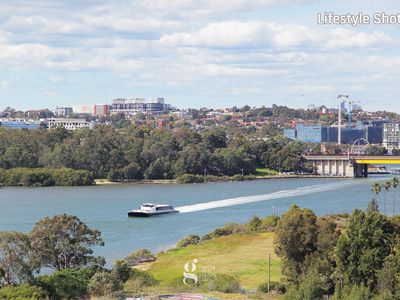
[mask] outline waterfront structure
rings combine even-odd
[[[164,98],[154,98],[150,100],[146,100],[145,98],[132,98],[128,99],[124,98],[112,99],[111,110],[111,114],[115,114],[122,113],[128,116],[133,115],[140,113],[145,113],[158,114],[164,111],[169,108],[169,105],[164,103]]]
[[[284,136],[288,138],[295,139],[306,142],[317,143],[338,143],[339,130],[338,127],[317,125],[297,124],[296,129],[284,129]],[[371,144],[382,144],[383,136],[383,127],[376,125],[368,125],[370,126],[352,127],[345,127],[341,129],[341,143],[346,144],[351,144],[360,139],[365,139]]]
[[[400,165],[400,156],[358,156],[346,155],[340,156],[326,155],[308,155],[304,157],[307,163],[311,164],[318,174],[326,176],[356,177],[368,177],[368,167],[371,165]]]
[[[72,114],[73,112],[73,111],[72,107],[56,107],[55,111],[54,112],[55,115],[59,117],[61,116],[64,117]]]
[[[94,123],[89,122],[84,119],[78,119],[58,118],[52,118],[47,120],[48,124],[48,128],[50,129],[61,126],[68,130],[76,130],[82,128],[93,128],[94,124]]]
[[[98,104],[96,105],[74,105],[72,109],[73,109],[73,113],[80,114],[89,114],[96,117],[107,116],[109,115],[110,111],[110,106],[107,104]]]
[[[400,149],[400,123],[385,123],[383,126],[383,146],[390,152],[397,149]]]

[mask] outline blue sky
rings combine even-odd
[[[400,25],[363,25],[355,27],[348,25],[317,25],[317,14],[327,12],[373,14],[379,12],[399,14],[398,0],[337,0],[113,0],[34,0],[1,0],[0,5],[0,109],[10,106],[21,109],[69,106],[80,104],[109,103],[113,97],[165,97],[166,101],[178,107],[225,107],[249,105],[256,106],[278,104],[294,107],[306,107],[310,104],[335,106],[337,94],[348,94],[365,109],[400,111],[398,88],[400,76]]]

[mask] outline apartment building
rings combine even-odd
[[[383,126],[383,145],[389,152],[396,149],[400,149],[400,123],[385,123]]]

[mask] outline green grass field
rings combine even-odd
[[[267,266],[268,254],[271,254],[271,281],[279,281],[281,274],[281,264],[279,259],[274,252],[273,239],[274,233],[255,233],[253,234],[224,236],[203,242],[197,245],[192,245],[185,248],[171,250],[157,255],[157,261],[146,266],[146,268],[154,277],[160,281],[160,285],[165,287],[172,286],[176,286],[181,283],[183,278],[184,264],[195,259],[198,259],[198,271],[214,273],[222,273],[232,275],[239,279],[241,286],[248,290],[255,290],[259,284],[267,281]]]

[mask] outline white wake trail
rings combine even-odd
[[[194,212],[224,207],[243,204],[258,202],[262,201],[292,197],[302,196],[336,189],[340,189],[345,186],[354,184],[356,181],[348,181],[344,182],[340,181],[340,182],[328,184],[314,185],[296,188],[291,190],[284,190],[266,194],[250,196],[246,196],[226,199],[191,205],[178,207],[176,209],[181,213],[185,213]]]

